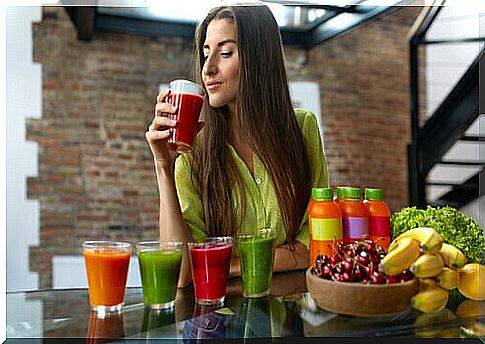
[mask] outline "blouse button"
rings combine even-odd
[[[261,178],[256,178],[255,180],[258,185],[260,185],[262,181]]]

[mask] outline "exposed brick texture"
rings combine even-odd
[[[158,84],[179,77],[191,77],[192,46],[176,38],[153,39],[128,34],[97,33],[91,42],[77,41],[76,32],[63,8],[44,7],[42,21],[33,26],[34,61],[42,64],[43,78],[43,118],[29,120],[27,124],[27,139],[39,143],[39,175],[28,179],[28,198],[39,200],[41,205],[40,246],[31,249],[30,269],[40,273],[39,289],[52,287],[51,257],[56,254],[80,254],[80,243],[87,239],[121,239],[131,241],[156,238],[158,225],[158,195],[152,158],[144,137],[144,131],[151,119]],[[344,184],[382,187],[391,209],[396,210],[407,204],[407,165],[406,146],[410,139],[408,71],[408,44],[406,36],[419,11],[414,8],[404,8],[309,50],[306,64],[304,51],[286,47],[289,80],[317,81],[320,85],[325,147],[332,186]]]

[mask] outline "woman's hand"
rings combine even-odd
[[[169,118],[169,115],[176,112],[176,107],[165,101],[171,90],[166,90],[161,92],[157,96],[154,117],[145,135],[156,163],[159,164],[161,168],[171,168],[176,157],[177,153],[168,149],[167,142],[170,135],[169,129],[175,127],[177,122]]]

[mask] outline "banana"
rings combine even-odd
[[[431,278],[420,278],[419,280],[418,278],[419,286],[419,290],[420,292],[438,287],[437,281],[435,279]]]
[[[404,270],[408,269],[413,262],[419,257],[420,253],[420,246],[418,241],[412,238],[404,238],[401,240],[399,240],[398,245],[381,260],[381,265],[385,274],[389,276],[394,276],[400,274]]]
[[[389,253],[399,246],[399,242],[403,239],[401,238],[398,240],[397,238],[391,242],[388,248],[388,251],[387,252]]]
[[[466,256],[456,247],[446,243],[443,243],[439,252],[444,262],[445,266],[455,269],[462,268],[466,264],[467,260]]]
[[[441,272],[437,277],[437,279],[438,285],[445,289],[450,290],[456,288],[460,285],[460,274],[458,270],[454,270],[447,267],[444,267]]]
[[[455,314],[445,307],[444,309],[431,313],[427,313],[419,314],[416,318],[414,324],[416,337],[429,337],[427,338],[441,337],[437,334],[446,329],[446,322],[456,319]],[[437,324],[444,324],[438,327]]]
[[[440,287],[439,287],[424,291],[419,292],[411,298],[411,303],[412,307],[424,313],[436,312],[444,309],[448,301],[449,293],[448,291]]]
[[[439,233],[435,229],[428,227],[418,227],[407,231],[399,235],[395,240],[399,240],[403,238],[412,238],[417,240],[420,242],[421,250],[427,253],[434,253],[439,252],[443,242],[443,239]]]
[[[461,329],[458,327],[449,327],[437,332],[439,333],[435,336],[438,338],[460,338],[461,336]]]
[[[443,260],[439,254],[423,254],[416,259],[412,264],[409,269],[416,277],[421,278],[426,278],[438,276],[441,272],[444,266]]]

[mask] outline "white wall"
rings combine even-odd
[[[318,82],[299,81],[289,82],[289,88],[291,100],[294,107],[301,108],[312,111],[315,115],[317,119],[317,123],[320,131],[320,135],[322,140],[322,146],[323,144],[323,133],[324,135],[323,126],[323,114],[321,113],[320,98],[320,90]]]
[[[0,186],[1,193],[0,200],[0,233],[2,233],[0,236],[0,296],[0,324],[6,324],[6,300],[5,296],[6,286],[5,278],[6,258],[6,234],[5,225],[6,221],[5,214],[6,201],[5,193],[6,177],[5,173],[6,151],[5,143],[6,133],[5,121],[0,126],[0,137],[5,138],[0,141]],[[0,64],[1,68],[0,75],[5,75],[6,67],[6,56],[5,52],[6,48],[5,40],[6,36],[5,30],[0,30]],[[2,107],[2,110],[5,110],[5,94],[6,82],[5,78],[0,78],[0,103]],[[5,14],[5,7],[0,5],[0,27],[4,28],[6,27]],[[0,326],[0,342],[4,342],[6,338],[6,331],[5,326]]]
[[[27,177],[37,175],[38,171],[37,160],[37,145],[26,141],[26,118],[41,118],[42,104],[42,79],[41,66],[32,62],[32,22],[41,20],[41,7],[15,7],[11,6],[6,8],[6,24],[7,28],[6,41],[6,129],[6,211],[7,237],[6,250],[7,254],[6,283],[7,291],[15,290],[38,289],[38,277],[36,273],[29,272],[29,246],[38,246],[39,228],[39,201],[26,200],[26,183]]]

